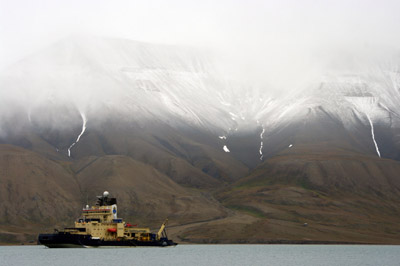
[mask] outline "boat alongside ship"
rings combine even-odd
[[[178,244],[169,239],[166,232],[167,218],[163,223],[157,233],[152,233],[149,228],[141,228],[135,227],[130,224],[123,221],[123,219],[117,217],[117,199],[109,197],[109,193],[105,191],[102,196],[98,196],[96,206],[89,207],[88,204],[82,211],[82,217],[75,221],[74,227],[64,228],[64,230],[56,231],[51,234],[39,234],[38,239],[38,243],[46,246],[50,248],[107,247],[124,247],[147,246],[156,246],[160,247],[175,246]]]

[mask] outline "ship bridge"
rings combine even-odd
[[[89,207],[88,204],[82,211],[83,217],[82,222],[96,221],[101,222],[118,223],[123,221],[117,218],[117,202],[116,198],[108,198],[109,194],[106,190],[102,196],[97,196],[97,201],[96,206]]]

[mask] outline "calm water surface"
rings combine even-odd
[[[77,249],[50,249],[43,246],[6,246],[0,247],[0,265],[43,265],[47,266],[54,265],[94,265],[98,266],[105,265],[190,265],[208,265],[283,265],[287,266],[296,265],[371,265],[375,266],[380,265],[400,265],[400,246],[342,245],[180,245],[176,247],[164,248],[149,248]]]

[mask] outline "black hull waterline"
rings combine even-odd
[[[50,248],[75,248],[98,247],[133,247],[147,246],[160,247],[175,246],[178,244],[166,238],[162,238],[159,240],[149,241],[127,240],[115,240],[109,241],[98,239],[92,238],[91,235],[83,235],[63,233],[57,233],[53,234],[40,234],[38,238],[38,243],[46,246]]]

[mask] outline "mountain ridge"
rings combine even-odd
[[[0,183],[5,195],[15,195],[16,199],[2,199],[9,204],[19,204],[30,211],[23,213],[9,212],[3,216],[10,219],[0,221],[0,230],[17,233],[27,226],[29,238],[50,224],[62,226],[78,215],[79,206],[101,190],[108,190],[121,198],[122,215],[154,226],[169,213],[173,216],[174,235],[183,241],[200,243],[214,241],[221,243],[247,241],[251,243],[282,241],[347,241],[370,243],[400,242],[400,232],[395,228],[399,221],[397,205],[400,199],[400,185],[398,176],[400,155],[400,73],[392,66],[372,71],[328,74],[302,88],[280,97],[269,95],[268,90],[228,80],[220,71],[220,66],[205,54],[188,48],[148,44],[126,40],[88,37],[83,38],[63,40],[0,74],[0,169],[12,169],[0,173]],[[32,199],[36,194],[57,193],[56,201],[46,197],[39,204],[39,213],[22,193],[7,189],[7,183],[27,191]],[[66,211],[54,213],[64,202],[68,206]],[[35,183],[47,183],[40,188]],[[46,225],[40,225],[41,220],[47,220]],[[361,218],[366,218],[362,224],[357,221]],[[70,185],[76,188],[65,191]]]

